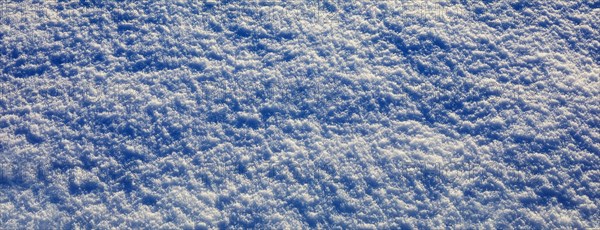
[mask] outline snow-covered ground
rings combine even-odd
[[[0,0],[0,228],[231,228],[446,228],[600,228],[600,0],[531,1],[525,0],[478,1],[470,0],[305,0],[210,1],[206,0],[140,1],[83,0],[79,1]]]

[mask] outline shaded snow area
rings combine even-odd
[[[0,229],[42,228],[137,228],[160,229],[249,228],[348,228],[352,229],[445,228],[600,228],[600,0],[551,1],[391,0],[368,1],[326,0],[287,1],[267,0],[235,1],[184,0],[162,1],[76,1],[0,0]]]

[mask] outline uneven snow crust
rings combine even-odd
[[[163,1],[76,1],[0,0],[0,228],[198,228],[330,228],[373,229],[424,228],[600,228],[600,4],[599,0],[549,1],[400,0],[358,1],[337,0]]]

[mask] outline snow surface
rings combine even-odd
[[[600,0],[529,1],[525,0],[480,1],[469,0],[289,1],[265,0],[233,1],[184,0],[162,1],[76,1],[0,0],[0,228],[214,228],[385,228],[599,228],[600,182]]]

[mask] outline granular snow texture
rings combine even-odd
[[[78,1],[0,0],[0,229],[97,228],[198,229],[209,228],[325,228],[376,229],[423,228],[600,228],[600,2],[596,0],[543,1],[399,0],[286,0],[212,1],[208,0],[118,1],[84,0]]]

